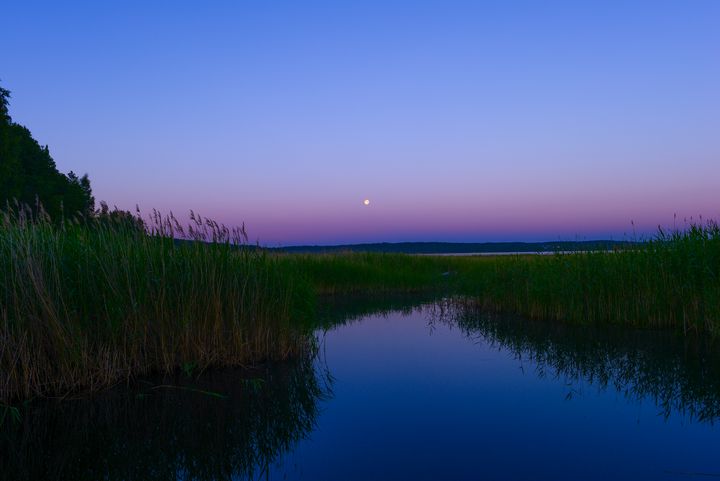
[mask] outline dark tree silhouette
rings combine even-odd
[[[88,216],[94,212],[94,200],[88,176],[79,177],[71,171],[68,175],[59,172],[47,146],[41,147],[27,128],[12,121],[8,110],[10,94],[8,90],[0,87],[0,203],[3,207],[8,202],[16,201],[34,207],[40,204],[52,218],[69,217],[77,215]]]

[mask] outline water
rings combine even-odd
[[[20,425],[4,425],[0,461],[0,475],[8,479],[199,479],[412,480],[477,479],[535,480],[650,479],[675,480],[720,478],[720,363],[713,347],[663,332],[578,328],[490,315],[440,304],[372,306],[366,303],[337,306],[323,319],[318,356],[253,371],[217,370],[192,380],[183,376],[141,383],[132,389],[120,388],[93,399],[32,404]],[[380,307],[402,307],[385,313],[366,313]]]

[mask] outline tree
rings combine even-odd
[[[0,122],[9,122],[8,108],[10,95],[9,91],[1,87],[0,88]]]
[[[39,202],[52,218],[68,217],[77,215],[84,216],[91,215],[94,210],[94,199],[89,179],[87,174],[80,178],[72,172],[66,175],[59,172],[47,146],[41,147],[26,127],[13,122],[9,114],[9,106],[10,92],[0,86],[0,204],[17,201],[28,205],[34,208]]]

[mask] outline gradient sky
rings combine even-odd
[[[299,2],[37,2],[25,0],[3,3],[0,33],[0,80],[12,92],[11,115],[49,148],[61,171],[89,172],[96,197],[124,209],[195,210],[229,224],[246,222],[251,238],[264,244],[325,243],[416,240],[473,241],[620,238],[633,232],[645,233],[690,216],[720,217],[720,2],[714,1],[480,2],[427,1]]]

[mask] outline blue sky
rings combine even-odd
[[[0,60],[1,84],[13,92],[11,114],[50,149],[61,171],[89,172],[97,198],[126,209],[195,210],[229,224],[247,223],[251,236],[269,244],[418,240],[480,241],[620,237],[631,231],[631,219],[642,234],[688,216],[720,217],[718,189],[720,174],[720,2],[387,2],[20,2],[3,6]]]

